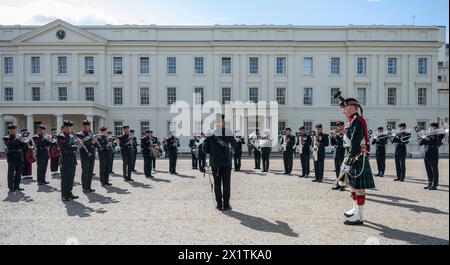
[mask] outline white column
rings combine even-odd
[[[26,127],[31,134],[34,134],[34,128],[33,119],[33,115],[26,115],[27,121],[27,127]]]
[[[44,74],[45,86],[44,84],[45,89],[43,89],[44,91],[44,99],[49,101],[53,100],[52,97],[52,70],[51,72],[52,66],[52,57],[50,53],[45,53],[43,60],[44,64]]]
[[[105,126],[105,118],[103,117],[99,117],[99,123],[98,127],[100,128]]]
[[[61,128],[63,124],[63,116],[59,114],[57,115],[56,116],[56,126],[57,132],[60,132]]]

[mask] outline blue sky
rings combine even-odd
[[[346,25],[350,24],[361,25],[381,24],[390,25],[411,25],[415,16],[415,25],[440,25],[447,26],[447,40],[448,36],[449,4],[448,0],[311,0],[227,0],[222,1],[214,0],[112,0],[36,0],[32,1],[18,0],[0,0],[0,24],[44,24],[56,18],[60,18],[74,24],[148,24],[171,25],[256,24],[332,25]]]

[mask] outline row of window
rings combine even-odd
[[[147,87],[140,87],[140,105],[150,105],[150,89]],[[309,106],[313,106],[313,88],[303,88],[303,105]],[[387,90],[387,105],[397,105],[397,87],[389,87]],[[123,89],[120,87],[113,87],[113,101],[114,105],[123,105]],[[278,87],[276,90],[276,99],[279,105],[285,105],[287,97],[286,94],[286,88],[282,87]],[[204,104],[204,87],[196,87],[194,90],[194,104]],[[417,99],[417,105],[427,105],[427,88],[418,88]],[[364,87],[357,87],[357,100],[363,105],[367,105],[367,89]],[[176,87],[167,87],[167,104],[170,105],[177,101]],[[259,101],[259,87],[249,87],[249,101],[256,103]],[[222,87],[222,105],[232,100],[231,87]],[[31,87],[31,99],[34,101],[41,101],[41,87]],[[68,101],[68,96],[67,87],[58,87],[58,101]],[[13,101],[13,87],[4,87],[4,101]],[[94,101],[94,87],[85,87],[85,101]],[[331,88],[330,93],[330,105],[339,105],[339,100],[333,97],[341,88]]]
[[[251,75],[258,75],[260,72],[260,66],[259,57],[248,57],[248,67],[249,65],[248,73]],[[314,73],[314,59],[311,57],[305,57],[303,60],[303,75],[311,77]],[[287,75],[287,61],[286,57],[277,57],[275,71],[277,75]],[[84,56],[84,74],[91,75],[95,73],[95,62],[93,56]],[[221,73],[224,75],[232,75],[232,57],[221,57]],[[330,75],[341,75],[341,57],[332,57],[330,60]],[[177,75],[177,57],[166,57],[166,64],[167,68],[166,71],[167,75]],[[150,74],[150,57],[139,57],[139,73],[143,75]],[[367,76],[367,57],[358,57],[356,71],[357,75],[362,76]],[[387,67],[387,75],[394,76],[398,75],[398,65],[397,58],[388,58]],[[123,57],[118,56],[113,58],[113,75],[121,75],[124,73],[123,68]],[[204,57],[194,57],[194,73],[200,75],[205,73],[205,66]],[[428,67],[428,62],[427,58],[418,58],[417,67],[417,75],[427,75]],[[65,56],[57,56],[58,70],[58,74],[67,74],[67,66],[68,58]],[[41,66],[40,57],[34,55],[31,59],[31,74],[40,74],[41,70]],[[13,74],[14,68],[13,57],[4,57],[4,74]]]

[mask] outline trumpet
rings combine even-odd
[[[447,135],[449,132],[449,128],[438,129],[438,130],[426,132],[425,130],[420,130],[420,128],[416,126],[415,128],[414,128],[419,138],[420,137],[421,139],[425,139],[430,136],[437,135]]]
[[[398,135],[402,133],[404,134],[400,137],[400,141],[403,143],[407,143],[411,137],[412,136],[411,131],[413,130],[409,129],[401,130],[397,130],[393,129],[395,130],[391,130],[389,136],[391,137],[389,138],[394,138],[398,136]]]
[[[85,137],[85,139],[81,140],[77,134],[74,134],[74,138],[81,147],[81,149],[82,147],[87,154],[89,158],[91,155],[84,143],[85,142],[88,140],[84,140],[89,137]]]
[[[329,135],[332,137],[334,137],[338,135],[342,135],[341,136],[345,134],[346,130],[346,129],[341,130],[335,129],[337,130],[333,130],[329,132]]]

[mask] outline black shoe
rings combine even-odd
[[[92,192],[88,189],[83,189],[83,193],[89,193]]]
[[[347,220],[343,223],[346,225],[354,226],[357,225],[363,225],[363,221],[349,221]]]
[[[378,173],[373,175],[377,177],[381,175],[382,174]]]
[[[178,172],[175,172],[172,174],[177,175],[178,175]]]
[[[341,188],[341,186],[337,185],[331,189],[334,190],[340,190]]]
[[[15,191],[24,191],[24,188],[18,187],[19,188],[15,188]]]
[[[222,206],[221,205],[217,205],[216,208],[218,211],[223,211]]]
[[[134,180],[130,178],[125,179],[126,182],[133,182]]]
[[[91,192],[95,192],[95,189],[90,188],[89,191]]]
[[[313,180],[311,181],[313,182],[318,182],[320,180],[315,179]]]
[[[435,186],[433,186],[428,189],[429,190],[437,190],[437,187]]]
[[[299,178],[304,178],[306,176],[304,175],[299,175]]]
[[[37,185],[40,186],[45,185],[43,182],[38,182]]]
[[[346,190],[345,186],[341,186],[340,189],[340,191],[346,191]]]
[[[51,183],[46,181],[45,181],[41,182],[45,185],[47,185]]]
[[[62,199],[63,202],[68,202],[72,200],[70,197],[65,197],[63,198]]]
[[[384,174],[382,174],[378,177],[383,178],[384,176]]]
[[[405,182],[405,179],[400,179],[400,182]]]
[[[70,195],[70,198],[73,200],[80,198],[78,197],[80,196]]]
[[[430,188],[432,186],[427,186],[423,188],[426,189],[426,190]]]
[[[396,178],[398,179],[394,179],[394,181],[400,181],[400,179]]]
[[[223,209],[223,211],[227,211],[232,210],[232,208],[229,204],[227,207],[226,205]]]
[[[320,183],[323,183],[323,180],[319,180],[316,182]]]
[[[106,185],[108,184],[105,183],[101,184],[101,187],[106,187]]]
[[[112,186],[112,184],[108,182],[108,183],[105,184],[108,186]]]
[[[15,189],[9,189],[9,193],[14,193],[15,191]]]

